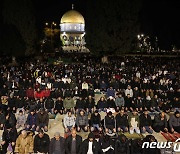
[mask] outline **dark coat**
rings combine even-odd
[[[125,113],[122,117],[120,114],[117,114],[116,117],[116,123],[117,127],[124,126],[128,127],[128,121],[127,116]]]
[[[31,125],[36,125],[37,115],[35,114],[33,115],[30,113],[27,118],[27,123],[26,121],[27,125],[33,126]]]
[[[38,113],[37,116],[37,120],[36,123],[38,127],[40,124],[46,124],[44,125],[48,126],[49,120],[49,116],[47,112],[42,113],[44,114]]]
[[[55,140],[57,139],[53,138],[52,138],[50,143],[49,150],[49,154],[53,154],[53,153],[55,150]],[[59,143],[60,141],[60,147],[61,145],[60,149],[62,149],[61,152],[61,154],[65,154],[65,141],[63,137],[60,137]]]
[[[141,116],[140,114],[140,127],[149,126],[153,125],[152,124],[152,121],[150,115],[147,115],[147,119],[143,113]]]
[[[115,143],[115,154],[130,154],[129,142],[127,138],[123,135],[121,136],[119,136]],[[122,138],[126,139],[123,141]]]
[[[95,114],[92,114],[91,116],[91,120],[90,118],[91,125],[95,124],[99,124],[100,126],[101,122],[101,117],[99,113],[98,114],[96,117]]]
[[[41,139],[38,134],[37,134],[34,139],[34,151],[35,153],[39,152],[43,153],[47,153],[49,150],[50,139],[48,135],[46,134],[44,134],[44,135]]]
[[[70,154],[71,152],[72,139],[72,135],[71,135],[67,137],[65,141],[65,150],[66,154]],[[76,153],[79,154],[80,153],[80,149],[82,144],[82,137],[78,135],[76,135]]]
[[[92,148],[93,154],[101,154],[101,151],[99,143],[95,140],[94,139],[92,147],[93,149]],[[87,154],[88,150],[89,142],[89,140],[87,139],[83,141],[80,154]]]
[[[16,142],[17,136],[17,130],[14,128],[9,131],[5,129],[2,135],[2,140],[6,142],[7,143],[12,142]]]

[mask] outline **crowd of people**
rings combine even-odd
[[[9,65],[2,59],[0,67],[0,94],[1,98],[0,105],[0,128],[3,132],[1,142],[3,154],[9,149],[17,153],[40,153],[65,154],[63,153],[71,154],[80,153],[84,154],[113,153],[117,154],[122,153],[126,153],[138,149],[133,148],[129,149],[129,140],[123,135],[117,137],[115,141],[111,139],[111,134],[116,134],[117,132],[142,133],[148,132],[150,135],[154,132],[161,132],[180,133],[180,129],[179,70],[179,62],[177,58],[125,57],[111,57],[106,63],[97,58],[83,56],[79,57],[74,56],[72,60],[76,63],[66,64],[62,63],[58,65],[48,64],[47,60],[41,61],[32,61],[34,60],[21,61],[15,66]],[[71,132],[71,135],[65,139],[57,131],[51,141],[47,133],[48,131],[49,115],[63,115],[63,123],[65,133]],[[90,132],[88,139],[82,141],[82,137],[75,133],[81,131]],[[94,134],[95,130],[103,134],[97,143]],[[95,95],[100,94],[103,96],[96,101]],[[149,141],[155,140],[152,135],[147,136]],[[100,116],[102,112],[106,113],[105,119]],[[39,133],[34,137],[35,131]],[[139,147],[140,154],[143,150]],[[17,130],[21,130],[20,134]]]

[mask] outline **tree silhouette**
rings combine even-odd
[[[31,1],[32,0],[5,0],[3,6],[3,17],[6,24],[13,25],[16,27],[25,43],[26,48],[25,53],[25,55],[30,55],[34,53],[35,53],[36,37],[37,39],[36,31],[35,18],[33,14],[33,7]]]
[[[87,14],[86,27],[87,33],[86,38],[88,49],[89,47],[92,52],[103,54],[118,54],[126,52],[128,52],[134,49],[133,42],[135,42],[136,37],[139,31],[139,21],[138,23],[139,16],[139,12],[141,8],[141,0],[113,0],[113,2],[109,0],[97,0],[99,1],[92,0],[88,0],[87,7],[88,9]]]

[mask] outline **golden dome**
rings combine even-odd
[[[79,12],[74,10],[71,10],[67,12],[62,16],[61,20],[61,24],[64,23],[78,23],[85,24],[85,22],[84,18]]]

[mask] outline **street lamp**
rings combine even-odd
[[[51,23],[50,24],[51,36],[51,45],[52,43],[52,38],[53,32],[52,34],[53,30],[53,26],[56,26],[56,23],[54,21]],[[49,23],[45,23],[46,27],[47,25],[48,27]]]

